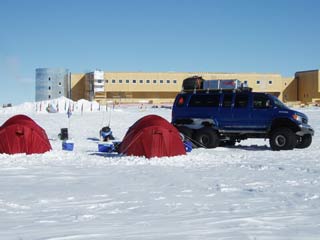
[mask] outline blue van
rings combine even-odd
[[[243,89],[207,90],[202,90],[182,92],[176,96],[172,110],[172,122],[180,132],[184,138],[187,138],[193,142],[194,146],[209,148],[214,148],[218,146],[231,146],[242,140],[250,138],[262,138],[269,139],[271,150],[290,150],[294,148],[306,148],[310,146],[314,132],[313,128],[308,124],[308,117],[303,113],[290,109],[275,96],[269,94],[257,92],[253,92],[248,87]]]

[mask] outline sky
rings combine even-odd
[[[30,0],[26,1],[12,0],[0,0],[0,104],[9,103],[15,104],[35,100],[35,68],[67,68],[72,73],[87,72],[99,69],[106,71],[181,72],[242,72],[277,73],[287,77],[294,76],[295,71],[300,71],[320,68],[320,13],[320,1],[316,0],[165,0],[158,1],[146,0],[81,0]]]

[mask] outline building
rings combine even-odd
[[[62,68],[36,68],[35,100],[40,101],[54,99],[63,96],[70,98],[70,83],[69,70]]]
[[[315,70],[296,72],[295,76],[291,78],[287,78],[283,77],[279,74],[267,73],[226,73],[204,72],[108,72],[98,70],[88,73],[70,73],[70,98],[75,101],[81,99],[94,100],[103,103],[107,102],[122,103],[144,102],[155,103],[172,103],[178,92],[182,91],[182,83],[185,78],[196,75],[201,76],[206,80],[215,79],[238,79],[243,82],[248,84],[255,92],[266,92],[275,95],[281,100],[289,104],[298,104],[302,103],[307,104],[320,102],[320,83],[319,85],[320,75],[319,70]],[[69,84],[68,80],[65,84]]]
[[[296,85],[297,93],[297,99],[303,103],[307,104],[312,103],[320,103],[320,72],[319,70],[311,70],[307,71],[303,71],[297,72],[295,73],[294,84]]]
[[[278,74],[241,73],[221,73],[199,72],[104,72],[104,87],[100,86],[97,89],[98,84],[102,84],[102,78],[98,79],[92,76],[96,76],[96,70],[95,72],[84,74],[71,74],[72,98],[74,101],[82,98],[102,102],[106,101],[123,102],[172,102],[177,94],[177,93],[181,91],[182,83],[185,78],[196,75],[201,76],[205,79],[238,79],[246,83],[256,91],[264,92],[268,92],[277,96],[281,96],[282,92],[282,77]]]

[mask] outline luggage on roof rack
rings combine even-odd
[[[204,79],[200,76],[193,76],[188,78],[187,78],[183,80],[182,89],[185,91],[192,90],[196,90],[203,89],[203,85]]]
[[[240,80],[236,79],[221,79],[209,80],[205,80],[201,77],[195,76],[188,78],[183,81],[182,92],[188,92],[192,91],[195,92],[204,91],[208,92],[217,91],[252,91],[252,87],[250,89],[246,83],[242,83]]]
[[[212,90],[216,89],[217,90],[234,90],[242,88],[247,86],[242,83],[241,82],[240,80],[236,79],[219,79],[215,80],[205,80],[203,84],[203,89]]]

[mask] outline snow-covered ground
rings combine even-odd
[[[234,148],[196,149],[184,156],[148,159],[141,157],[120,157],[112,154],[106,155],[97,152],[98,130],[111,119],[113,134],[121,140],[128,128],[141,117],[150,114],[157,114],[171,121],[171,109],[132,106],[110,107],[107,113],[103,107],[97,112],[97,104],[93,104],[93,112],[86,106],[82,114],[80,109],[83,103],[76,103],[73,115],[68,120],[65,110],[65,102],[58,102],[61,113],[46,113],[33,103],[26,103],[20,106],[0,110],[0,125],[13,115],[19,113],[25,113],[46,130],[53,148],[51,152],[40,155],[11,155],[0,154],[0,239],[29,240],[138,239],[263,239],[320,239],[320,136],[320,108],[303,108],[298,110],[307,114],[316,132],[311,146],[307,149],[275,152],[270,150],[268,141],[260,140],[248,140],[242,142]],[[61,150],[61,141],[57,139],[60,128],[69,127],[69,133],[75,144],[75,149],[71,152]]]

